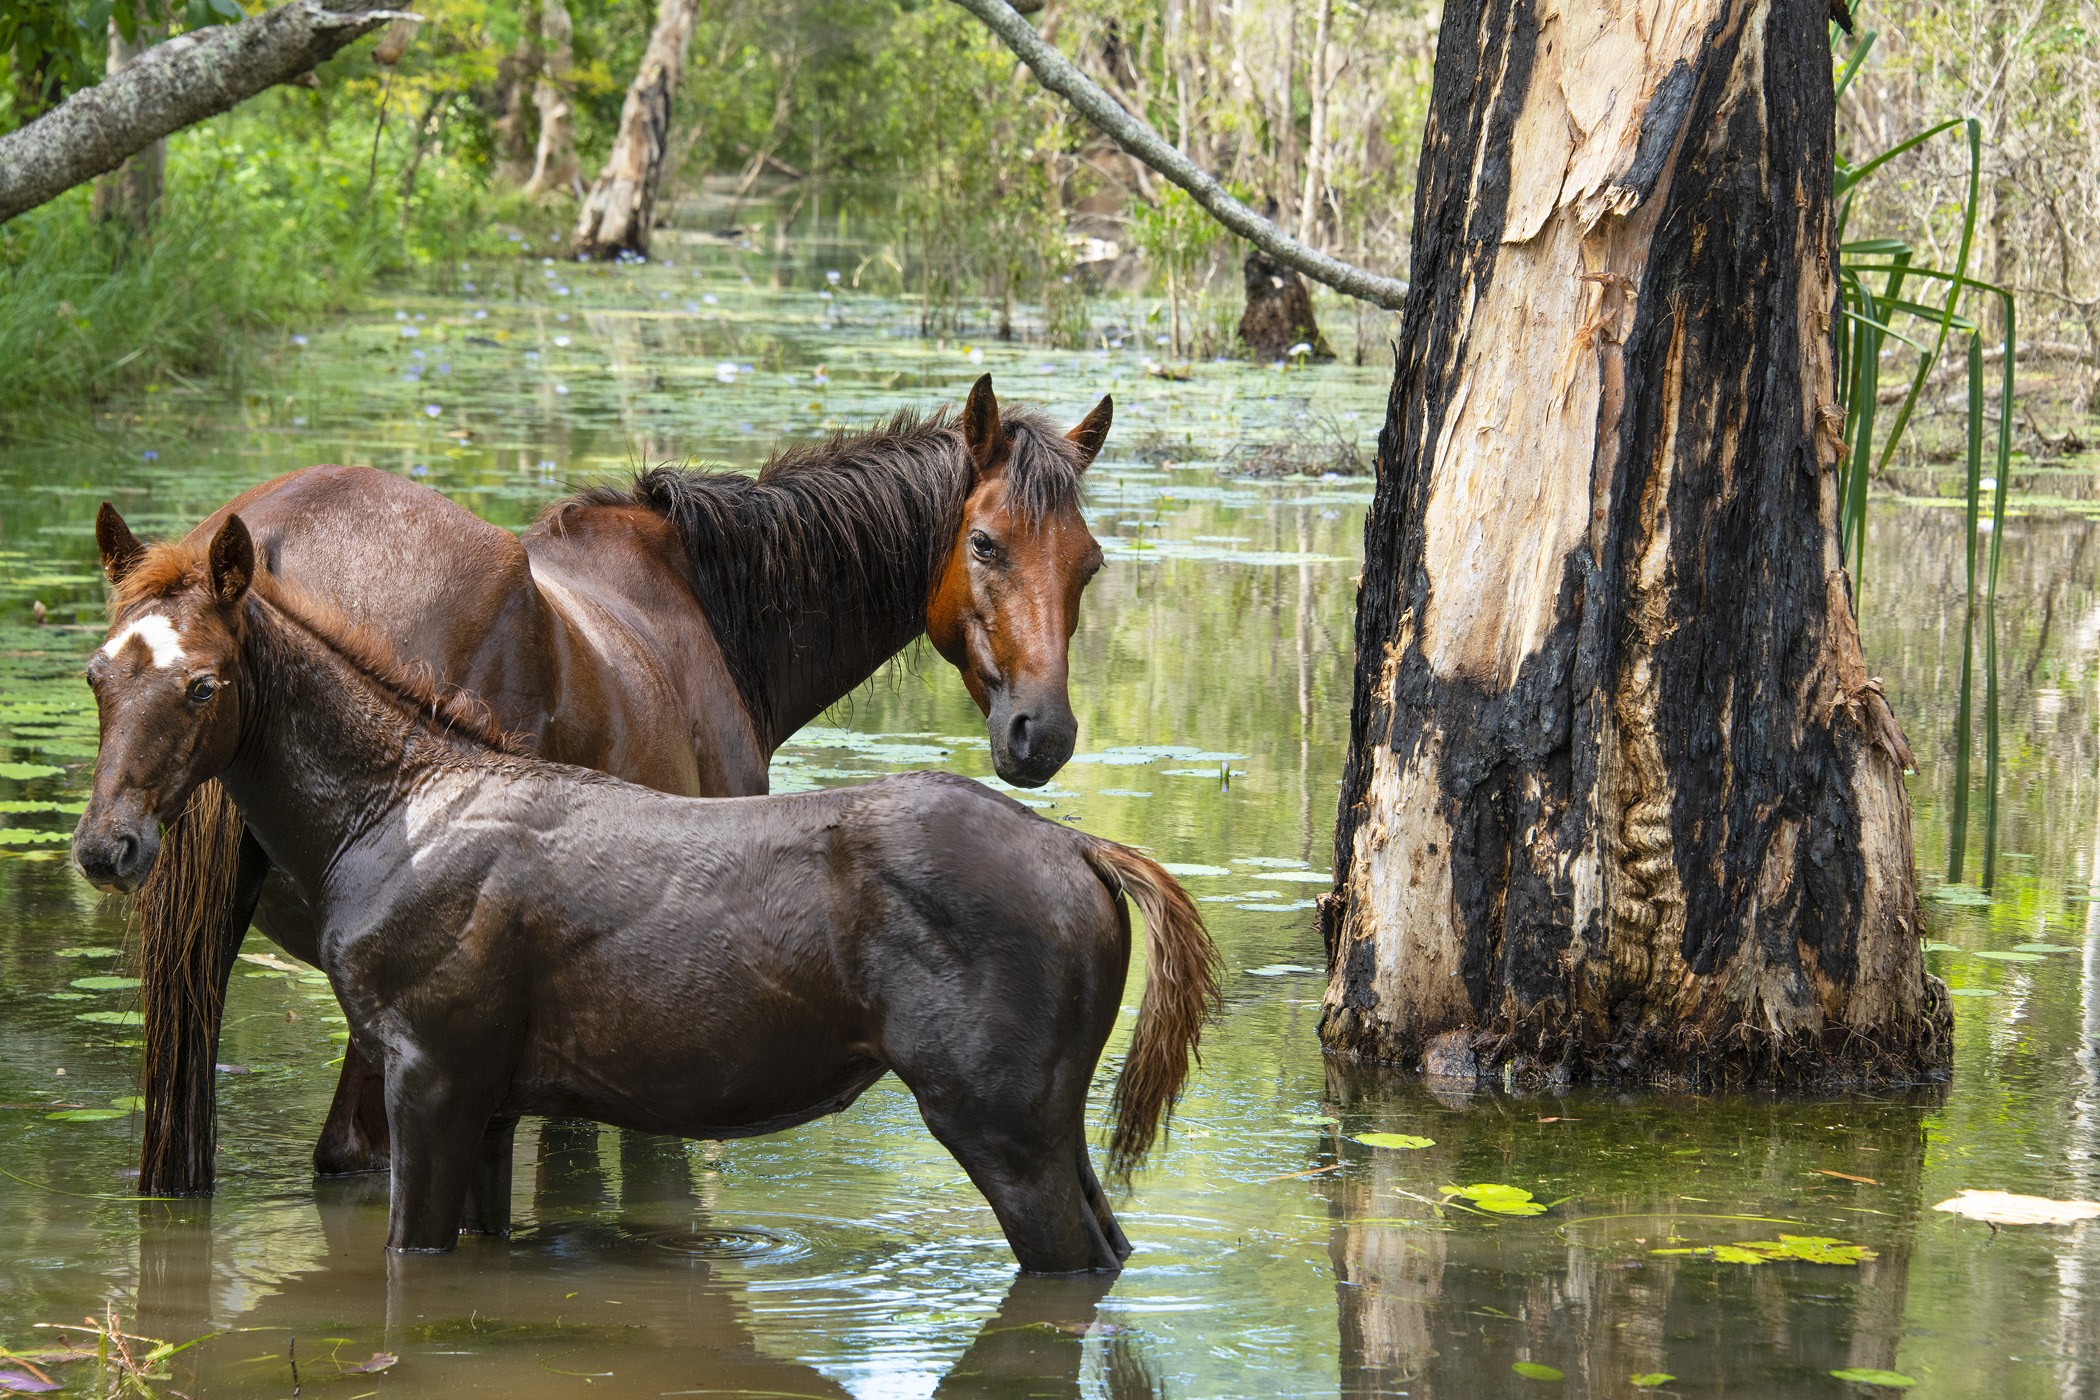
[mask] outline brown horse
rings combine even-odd
[[[1088,1086],[1118,1014],[1132,948],[1126,894],[1145,914],[1148,979],[1115,1100],[1111,1165],[1124,1173],[1145,1155],[1180,1091],[1216,992],[1216,956],[1193,902],[1160,866],[1137,852],[1046,820],[969,778],[921,773],[812,794],[734,799],[686,799],[524,754],[525,743],[406,673],[383,648],[261,572],[242,517],[229,514],[205,548],[140,549],[108,511],[105,562],[117,586],[110,636],[87,668],[102,726],[95,785],[72,846],[79,868],[100,886],[135,887],[158,856],[159,829],[205,780],[219,779],[257,843],[315,918],[314,961],[327,973],[361,1051],[381,1072],[393,1150],[388,1245],[397,1250],[450,1250],[462,1229],[507,1233],[513,1129],[521,1113],[583,1116],[643,1131],[716,1139],[772,1133],[841,1110],[889,1071],[915,1095],[925,1122],[988,1199],[1024,1271],[1118,1270],[1130,1251],[1091,1166],[1084,1127]]]
[[[1102,557],[1079,511],[1079,480],[1108,435],[1113,404],[1106,398],[1066,435],[1036,413],[1001,413],[987,375],[976,383],[959,419],[901,414],[880,429],[782,453],[755,477],[656,468],[625,489],[595,489],[554,505],[519,539],[424,487],[367,468],[309,467],[251,490],[213,514],[188,539],[200,548],[237,509],[271,574],[336,608],[438,682],[481,695],[505,730],[526,736],[539,756],[598,769],[670,793],[713,796],[764,794],[772,751],[923,633],[957,669],[988,719],[993,766],[1008,782],[1039,786],[1069,758],[1077,732],[1067,693],[1067,650],[1082,592]],[[313,957],[313,913],[252,840],[213,783],[175,820],[141,899],[146,1114],[140,1189],[155,1195],[208,1193],[213,1177],[216,1045],[230,967],[251,921],[297,957]],[[353,1043],[314,1160],[321,1173],[383,1169],[388,1155],[381,1082]],[[126,556],[107,519],[98,526],[106,558]]]

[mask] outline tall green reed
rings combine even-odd
[[[1995,606],[2006,495],[2010,476],[2017,345],[2015,298],[2008,290],[1969,275],[1980,208],[1981,126],[1974,118],[1953,118],[1920,132],[1856,165],[1836,160],[1841,321],[1836,337],[1839,396],[1846,409],[1839,469],[1840,547],[1857,591],[1863,588],[1869,481],[1888,468],[1932,374],[1955,335],[1966,339],[1965,599],[1962,662],[1956,715],[1947,879],[1962,880],[1968,837],[1975,698],[1975,642],[1980,601],[1983,641],[1984,800],[1981,887],[1988,892],[1994,882],[2000,760]],[[1897,158],[1957,128],[1965,135],[1969,167],[1953,270],[1919,265],[1910,244],[1898,238],[1845,239],[1846,229],[1862,184]],[[1982,327],[1958,309],[1976,298],[1996,298],[2004,330],[1993,476],[1984,477],[1986,397]],[[1893,342],[1917,354],[1896,416],[1884,427],[1878,417],[1882,358]],[[1839,99],[1856,78],[1876,38],[1868,30],[1845,58],[1835,81]],[[1980,591],[1977,558],[1984,490],[1991,494],[1988,552]],[[1906,283],[1926,289],[1906,298]]]

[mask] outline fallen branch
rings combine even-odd
[[[1216,178],[1193,163],[1142,120],[1127,111],[1045,40],[1007,0],[954,0],[988,26],[1032,70],[1045,87],[1067,99],[1086,118],[1136,158],[1189,193],[1219,223],[1285,265],[1318,282],[1350,296],[1393,310],[1402,309],[1408,290],[1407,282],[1368,272],[1297,241],[1226,191]]]
[[[0,223],[116,167],[154,141],[224,111],[273,86],[299,78],[363,34],[403,15],[380,0],[296,0],[235,24],[192,31],[149,48],[122,71],[75,93],[47,114],[0,138]]]

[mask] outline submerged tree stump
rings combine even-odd
[[[1417,1067],[1429,1056],[1500,1078],[1841,1084],[1941,1073],[1951,1051],[1946,988],[1923,970],[1902,735],[1863,659],[1837,543],[1832,81],[1825,0],[1676,0],[1653,13],[1585,0],[1454,0],[1445,8],[1417,194],[1412,279],[1366,538],[1350,748],[1336,832],[1336,888],[1321,904],[1331,973],[1321,1035],[1334,1054]]]
[[[1318,326],[1305,282],[1296,271],[1278,262],[1258,249],[1248,248],[1243,266],[1245,307],[1237,328],[1239,337],[1257,360],[1271,362],[1283,360],[1300,343],[1310,347],[1309,358],[1324,361],[1335,358]]]

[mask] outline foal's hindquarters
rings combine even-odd
[[[389,1244],[398,1249],[449,1249],[461,1227],[498,1231],[506,1225],[510,1128],[520,1113],[571,1115],[699,1139],[773,1133],[845,1107],[887,1070],[913,1091],[925,1122],[989,1200],[1023,1269],[1042,1273],[1117,1268],[1130,1252],[1089,1161],[1084,1114],[1091,1078],[1120,1008],[1131,942],[1128,913],[1086,855],[1090,842],[967,780],[928,773],[793,798],[676,799],[576,770],[533,764],[493,782],[482,771],[434,772],[363,844],[371,857],[333,898],[322,954],[357,1033],[384,1069],[394,1155]]]

